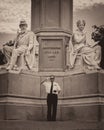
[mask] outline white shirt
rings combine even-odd
[[[53,83],[53,87],[52,94],[58,94],[59,91],[61,91],[61,89],[58,83],[54,82]],[[45,86],[46,92],[47,93],[49,94],[50,93],[51,85],[51,81],[47,81],[42,84]]]

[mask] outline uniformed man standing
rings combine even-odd
[[[58,95],[60,93],[61,89],[59,85],[59,84],[54,81],[55,80],[55,76],[53,75],[51,75],[50,78],[48,78],[41,83],[45,86],[47,95],[47,120],[50,121],[56,121],[56,115],[57,109]]]

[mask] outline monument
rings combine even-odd
[[[92,123],[96,122],[96,130],[99,124],[103,122],[104,118],[104,114],[103,110],[104,104],[103,102],[104,98],[104,94],[103,83],[104,75],[102,71],[87,74],[83,73],[84,74],[70,75],[70,71],[66,71],[67,64],[67,49],[68,45],[72,32],[72,24],[73,20],[72,16],[73,12],[73,0],[32,0],[32,24],[31,28],[37,36],[39,43],[39,72],[25,71],[19,74],[11,73],[4,70],[0,72],[0,120],[4,121],[7,120],[21,120],[46,121],[46,115],[47,111],[46,104],[46,94],[44,88],[41,84],[43,80],[52,74],[54,74],[56,78],[56,82],[58,82],[61,87],[62,92],[60,93],[57,114],[57,121],[69,121],[76,122],[74,121],[85,122],[90,123],[89,129],[95,129],[95,125],[94,127]],[[76,129],[82,129],[82,126],[81,126]]]
[[[40,54],[39,61],[39,71],[65,71],[66,65],[66,50],[72,31],[72,0],[71,1],[67,0],[63,1],[57,0],[50,1],[52,0],[39,1],[41,0],[34,0],[36,1],[32,1],[32,30],[37,34],[40,45],[40,51],[39,56]]]

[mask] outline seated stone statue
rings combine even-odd
[[[86,42],[86,32],[84,32],[85,24],[86,24],[84,20],[81,21],[80,19],[78,22],[77,20],[77,26],[78,28],[74,34],[73,33],[72,39],[69,46],[69,67],[70,69],[74,69],[76,65],[77,66],[79,63],[79,67],[83,68],[81,67],[83,67],[90,70],[99,69],[100,69],[99,65],[101,58],[101,50],[100,46],[96,43],[92,46],[88,45]]]
[[[27,69],[31,70],[37,67],[36,59],[36,55],[38,55],[38,42],[37,42],[35,34],[31,31],[28,31],[27,28],[27,24],[25,20],[21,20],[19,26],[21,30],[20,29],[20,33],[19,31],[16,38],[14,41],[14,45],[13,46],[9,46],[5,45],[3,49],[8,61],[8,65],[6,69],[9,70],[14,70],[12,69],[18,70]]]

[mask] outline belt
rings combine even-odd
[[[53,94],[49,93],[47,94],[50,95],[57,95],[59,94],[51,93]]]

